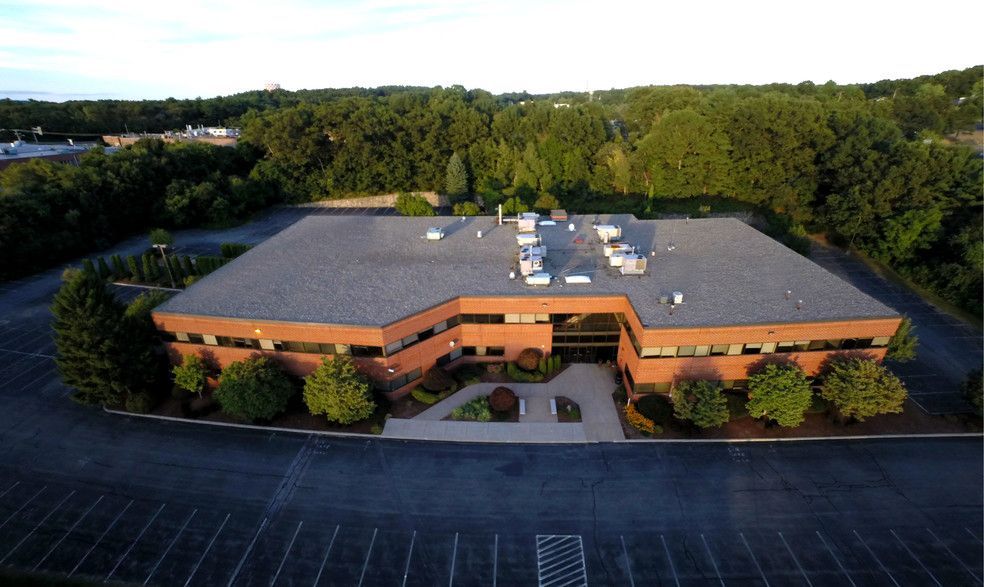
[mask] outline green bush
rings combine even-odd
[[[515,363],[511,362],[507,364],[507,374],[514,382],[533,383],[543,381],[544,375],[538,371],[528,372],[521,369]]]
[[[399,193],[395,203],[395,208],[401,215],[408,216],[435,216],[436,214],[433,208],[425,198],[417,194],[413,194]]]
[[[218,387],[213,394],[225,413],[247,421],[268,420],[284,411],[295,392],[294,386],[280,368],[269,358],[260,356],[234,362],[223,370]]]
[[[984,412],[984,380],[982,380],[982,370],[978,369],[969,372],[966,379],[962,384],[961,388],[964,396],[972,406],[976,415],[981,416]]]
[[[142,414],[149,413],[156,405],[156,400],[152,394],[145,392],[138,392],[129,394],[125,401],[125,409],[130,412]]]
[[[559,371],[561,368],[561,356],[558,354],[551,356],[553,363],[552,371],[555,372]]]
[[[129,270],[130,275],[133,280],[139,281],[143,281],[144,278],[137,258],[133,255],[129,255],[127,258],[127,263]]]
[[[251,249],[252,245],[240,243],[228,243],[220,243],[220,249],[222,257],[228,259],[236,258]]]
[[[918,345],[918,337],[915,333],[911,320],[905,316],[902,320],[897,330],[890,340],[887,351],[887,358],[900,362],[907,362],[915,359]]]
[[[454,204],[452,210],[453,215],[458,216],[476,216],[481,214],[481,210],[475,202],[467,201]]]
[[[547,362],[545,358],[541,358],[538,365],[538,371],[543,375],[548,375]]]
[[[328,421],[346,425],[369,418],[376,409],[369,383],[358,371],[350,357],[338,356],[332,359],[324,358],[318,368],[304,379],[303,399],[311,414],[324,414]]]
[[[463,420],[483,422],[487,422],[492,419],[492,415],[487,396],[479,396],[460,406],[451,411],[451,418],[455,420]]]
[[[708,428],[720,426],[728,421],[729,415],[727,401],[715,382],[696,380],[694,381],[682,381],[672,392],[674,415],[681,420],[689,421],[701,428]]]
[[[416,387],[411,392],[411,396],[416,400],[427,405],[432,405],[437,403],[440,399],[439,395],[427,391],[420,387]]]
[[[636,409],[644,416],[659,425],[664,426],[673,419],[673,408],[668,398],[662,394],[648,394],[641,397],[636,403]]]
[[[781,364],[766,364],[760,371],[749,375],[749,388],[747,409],[754,418],[764,418],[777,422],[781,427],[798,427],[804,420],[806,410],[810,407],[812,396],[811,381],[795,363]]]
[[[824,385],[820,395],[836,407],[841,416],[862,421],[871,416],[888,413],[901,413],[907,396],[907,392],[902,382],[882,365],[870,359],[847,357],[834,357],[827,366],[824,375]]]

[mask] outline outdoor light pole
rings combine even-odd
[[[164,264],[169,276],[172,287],[176,289],[176,284],[170,267],[167,261],[164,249],[167,245],[165,244],[155,244],[154,246],[160,251]]]

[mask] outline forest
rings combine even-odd
[[[113,156],[93,152],[77,167],[39,162],[8,167],[0,176],[0,278],[21,275],[109,244],[146,226],[226,225],[276,202],[299,202],[364,194],[434,190],[488,207],[504,201],[509,208],[563,206],[575,212],[632,212],[643,218],[699,202],[701,213],[741,208],[768,216],[786,238],[822,233],[840,245],[853,247],[948,301],[980,315],[983,265],[982,156],[959,139],[981,131],[982,67],[910,79],[849,86],[811,83],[758,86],[658,86],[545,96],[499,95],[461,88],[398,88],[257,92],[205,100],[46,103],[0,101],[0,126],[23,128],[40,125],[66,132],[161,130],[195,123],[240,125],[244,133],[236,150],[144,141]]]

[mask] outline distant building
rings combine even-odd
[[[222,127],[205,127],[201,125],[197,127],[186,125],[185,130],[180,132],[176,131],[167,131],[163,133],[130,133],[119,135],[105,135],[101,138],[109,145],[120,147],[131,145],[142,139],[149,138],[162,140],[166,143],[185,142],[200,142],[220,146],[232,147],[237,144],[241,129]]]
[[[0,170],[12,164],[25,162],[35,159],[44,159],[78,165],[81,155],[96,146],[95,142],[77,145],[72,142],[53,144],[30,144],[20,140],[8,143],[0,143]]]
[[[556,103],[553,105],[555,109],[562,108],[569,108],[571,104],[567,103]]]

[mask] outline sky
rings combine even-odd
[[[827,0],[823,2],[768,1],[484,0],[355,1],[263,0],[0,0],[0,97],[49,100],[115,98],[135,99],[211,97],[262,88],[269,81],[288,89],[393,85],[436,86],[460,85],[494,92],[527,91],[534,93],[595,90],[655,84],[814,82],[852,83],[909,77],[984,63],[975,23],[984,21],[984,1],[955,0],[946,3]]]

